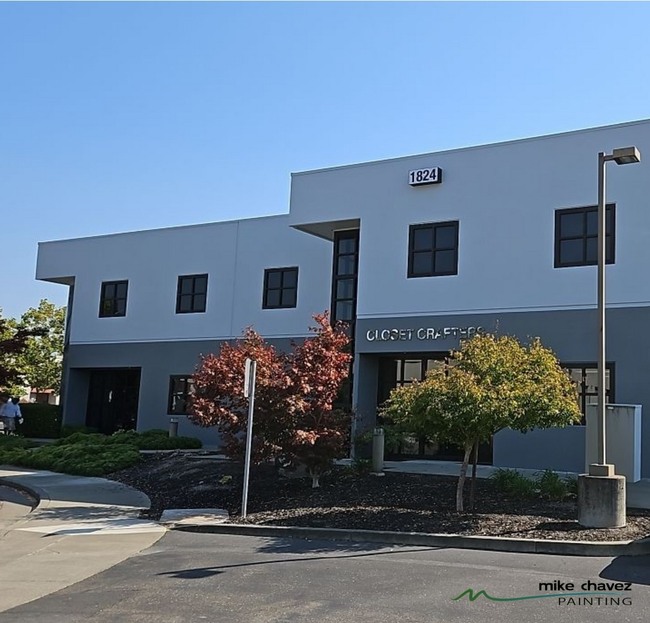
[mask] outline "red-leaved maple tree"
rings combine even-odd
[[[227,455],[238,458],[243,455],[248,416],[248,401],[243,395],[245,358],[257,361],[253,438],[253,460],[258,463],[273,458],[281,459],[285,463],[305,465],[311,474],[314,487],[319,486],[319,476],[331,466],[333,460],[342,457],[347,447],[351,420],[350,414],[334,408],[334,402],[348,374],[351,357],[346,351],[350,339],[340,326],[332,327],[329,322],[328,313],[313,316],[317,326],[310,328],[312,335],[286,353],[279,352],[251,328],[246,330],[242,339],[223,345],[218,355],[211,354],[203,357],[193,378],[194,388],[189,417],[196,424],[207,427],[214,426],[219,430]]]

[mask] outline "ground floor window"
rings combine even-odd
[[[187,375],[174,375],[170,377],[168,401],[168,414],[173,415],[187,415],[189,408],[189,400],[193,390],[193,380],[191,376]]]
[[[597,364],[593,363],[589,363],[571,364],[561,364],[568,372],[578,391],[579,403],[583,416],[581,424],[585,424],[586,410],[588,406],[596,406],[598,403],[598,373]],[[605,394],[607,403],[614,403],[614,363],[607,363],[605,371]]]

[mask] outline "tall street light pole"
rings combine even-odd
[[[611,155],[601,151],[598,155],[598,291],[599,341],[597,379],[598,385],[598,463],[590,465],[589,474],[595,476],[614,476],[614,465],[607,465],[606,456],[606,381],[605,377],[606,357],[605,287],[606,243],[606,162],[613,161],[620,165],[640,162],[640,153],[636,147],[613,149]]]
[[[615,475],[614,464],[607,464],[606,445],[606,399],[605,372],[606,352],[605,291],[606,239],[606,165],[610,160],[620,165],[640,162],[640,153],[636,147],[613,149],[611,155],[600,151],[598,158],[598,297],[599,336],[597,380],[598,386],[597,463],[590,464],[588,474],[580,475],[578,479],[578,521],[582,526],[597,528],[618,528],[626,525],[626,503],[625,476]]]

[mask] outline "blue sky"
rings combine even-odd
[[[33,279],[38,241],[288,212],[290,172],[538,135],[650,117],[650,36],[650,3],[342,3],[0,3],[0,210],[4,227],[0,273],[0,306],[5,316],[17,316],[44,297],[64,305],[68,288]]]

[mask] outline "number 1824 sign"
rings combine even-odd
[[[411,186],[415,186],[440,183],[442,180],[442,172],[440,167],[429,167],[431,168],[426,168],[409,171],[409,183]]]

